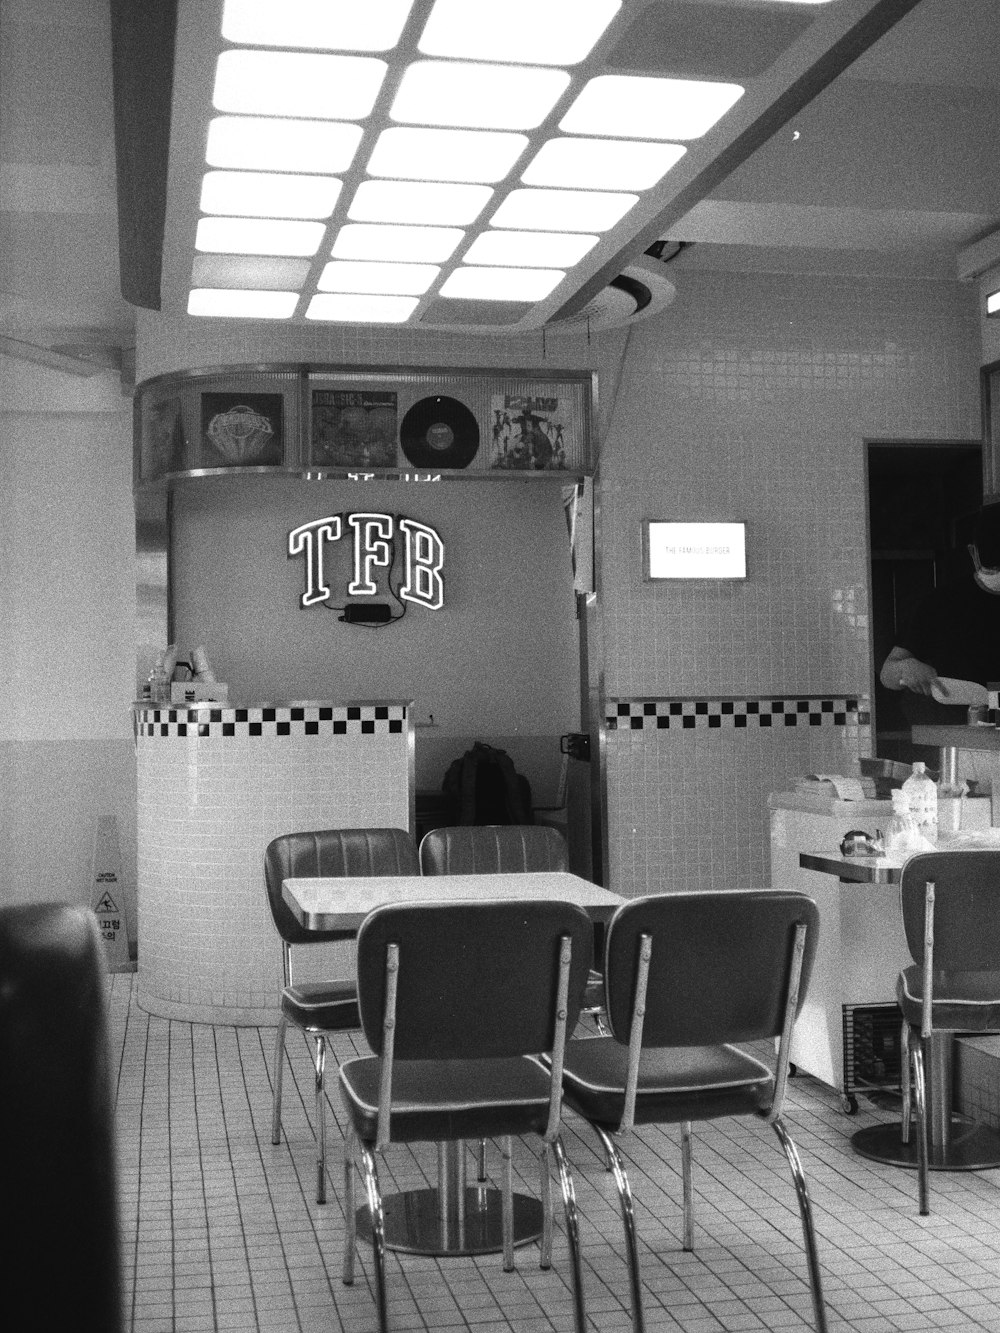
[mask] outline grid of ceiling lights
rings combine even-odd
[[[192,315],[284,319],[294,316],[318,254],[324,259],[303,315],[317,321],[405,323],[432,288],[441,298],[541,302],[685,153],[684,143],[704,135],[744,92],[738,84],[613,74],[574,80],[573,67],[584,60],[621,8],[621,0],[435,0],[409,63],[392,65],[395,91],[356,188],[346,190],[341,175],[353,167],[415,0],[225,0],[221,35],[228,44],[217,60],[188,312]],[[555,126],[549,115],[559,102],[565,107]]]

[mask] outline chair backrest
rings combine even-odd
[[[4,1161],[0,1170],[5,1304],[35,1329],[90,1328],[116,1333],[122,1329],[121,1270],[112,1078],[106,1005],[107,961],[94,914],[83,908],[51,903],[0,908],[0,1141]]]
[[[282,896],[282,882],[285,878],[419,875],[420,869],[416,845],[410,832],[397,828],[346,828],[290,833],[274,838],[266,848],[264,862],[267,896],[274,923],[283,940],[288,944],[313,943],[354,937],[354,931],[318,931],[307,929],[298,923]]]
[[[550,1051],[554,1040],[554,1016],[561,938],[569,938],[571,953],[566,1018],[568,1032],[577,1022],[592,957],[592,924],[584,911],[574,904],[542,899],[504,903],[434,902],[376,908],[363,923],[357,937],[357,977],[360,1014],[365,1037],[375,1054],[383,1055],[388,947],[398,946],[393,1054],[396,1060],[497,1058]]]
[[[979,971],[1000,971],[1000,849],[967,850],[920,853],[907,859],[903,866],[900,883],[900,902],[907,944],[914,961],[922,965],[924,960],[926,887],[929,881],[934,885],[933,932],[933,966],[935,970],[970,972]]]
[[[802,893],[767,890],[668,893],[633,900],[619,907],[607,928],[605,948],[605,982],[608,1017],[615,1037],[624,1044],[630,1040],[642,935],[652,938],[642,1035],[643,1046],[693,1046],[767,1039],[782,1035],[797,924],[804,923],[806,932],[797,1006],[804,1000],[819,933],[816,903]]]
[[[422,839],[419,851],[421,871],[426,875],[475,873],[507,873],[545,871],[566,871],[568,867],[567,845],[563,836],[556,828],[540,825],[461,825],[430,830]]]

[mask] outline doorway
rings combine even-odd
[[[980,443],[967,441],[918,443],[902,441],[867,444],[867,471],[873,671],[873,749],[875,756],[910,763],[929,756],[912,745],[909,724],[903,715],[898,692],[887,690],[878,679],[879,669],[924,594],[939,584],[948,582],[970,568],[967,550],[975,515],[982,502],[982,452]]]

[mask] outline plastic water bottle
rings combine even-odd
[[[926,764],[919,761],[913,764],[913,771],[903,784],[901,789],[907,796],[910,811],[920,832],[932,842],[936,843],[938,828],[937,797],[937,786],[926,772]]]
[[[888,855],[907,853],[915,850],[920,839],[920,835],[915,818],[910,809],[909,799],[904,789],[895,789],[890,792],[893,810],[884,835],[884,850]]]

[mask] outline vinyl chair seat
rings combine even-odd
[[[650,1048],[642,1051],[634,1116],[635,1123],[673,1123],[734,1115],[765,1114],[770,1110],[775,1083],[770,1068],[731,1044],[707,1047]],[[563,1073],[563,1087],[567,1105],[587,1120],[615,1131],[621,1122],[624,1108],[624,1090],[628,1066],[628,1049],[613,1037],[600,1037],[568,1043]]]
[[[1000,972],[978,972],[944,972],[935,974],[932,989],[932,1025],[935,1030],[956,1031],[1000,1031]],[[897,981],[897,999],[904,1018],[911,1026],[919,1030],[922,1018],[924,968],[911,964],[902,970]]]
[[[549,1073],[528,1056],[500,1060],[422,1061],[399,1061],[394,1064],[390,1138],[399,1142],[435,1141],[544,1133],[549,1115],[551,1084]],[[362,1141],[375,1142],[382,1060],[367,1056],[345,1061],[340,1070],[341,1095],[355,1131]]]
[[[360,1028],[356,989],[352,980],[325,982],[305,982],[290,985],[283,990],[281,997],[281,1013],[286,1019],[305,1031],[314,1032],[330,1032]]]

